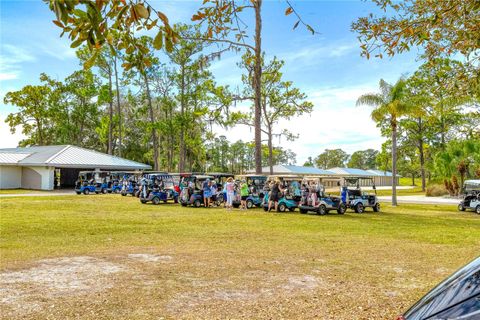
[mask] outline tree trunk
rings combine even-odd
[[[415,186],[415,173],[412,173],[412,186]]]
[[[152,129],[151,135],[153,146],[154,156],[153,154],[154,160],[154,170],[157,171],[159,170],[158,155],[158,144],[157,137],[156,128],[154,127],[155,121],[151,96],[150,92],[148,79],[146,73],[143,74],[146,88],[147,100],[149,108],[149,110],[150,122],[152,126],[151,131]]]
[[[261,12],[262,0],[257,0],[254,2],[255,16],[255,20],[256,24],[255,29],[255,53],[254,76],[253,82],[254,86],[254,100],[255,112],[254,116],[255,136],[255,168],[256,174],[262,174],[262,160],[261,115],[261,77],[262,73],[261,48],[261,37],[262,23]]]
[[[396,181],[397,173],[397,125],[396,120],[395,118],[392,122],[392,206],[397,206]]]
[[[419,142],[419,150],[420,158],[421,176],[421,183],[422,191],[425,192],[426,188],[426,182],[425,165],[425,161],[423,143],[423,139],[420,139]]]
[[[179,142],[179,172],[181,173],[185,171],[185,140],[184,142],[185,134],[185,130],[183,122],[184,118],[183,120],[185,109],[185,71],[183,65],[181,68],[181,88],[180,92],[181,96],[180,102],[181,108],[180,112],[181,114],[180,133]]]
[[[268,161],[269,165],[270,175],[273,175],[273,152],[272,137],[271,126],[269,126],[268,129],[268,148],[269,154]]]
[[[114,67],[115,77],[117,105],[118,126],[118,156],[122,157],[122,117],[120,103],[119,83],[117,67],[117,59],[118,58],[114,57]]]
[[[108,70],[109,82],[109,121],[108,138],[108,142],[107,153],[111,155],[113,154],[112,139],[113,141],[113,99],[112,78],[112,74],[110,66]]]

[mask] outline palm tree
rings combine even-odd
[[[380,93],[371,93],[360,96],[357,100],[356,105],[367,105],[375,107],[371,114],[372,119],[378,123],[387,123],[391,129],[392,149],[392,174],[393,178],[392,189],[392,207],[397,205],[396,185],[397,167],[397,140],[398,122],[401,117],[410,113],[411,109],[411,105],[405,102],[406,84],[404,79],[400,78],[393,86],[382,79],[379,81]]]

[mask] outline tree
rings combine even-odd
[[[353,168],[358,168],[366,170],[369,169],[375,169],[376,167],[376,163],[375,161],[378,154],[378,151],[373,149],[366,149],[368,150],[357,151],[352,154],[347,164],[348,167]]]
[[[480,18],[479,4],[477,0],[449,1],[437,1],[409,0],[401,2],[396,2],[389,0],[376,0],[375,3],[386,12],[384,16],[377,17],[372,14],[366,17],[362,17],[352,24],[352,29],[359,33],[359,39],[361,43],[362,55],[368,57],[372,54],[382,57],[383,52],[390,56],[407,51],[416,46],[423,47],[428,58],[436,58],[440,56],[452,56],[458,53],[468,57],[472,54],[474,59],[479,57],[474,55],[480,48],[480,43],[476,40],[480,39],[480,30],[477,25]]]
[[[341,149],[325,149],[325,151],[316,157],[314,161],[315,161],[316,166],[322,169],[327,169],[337,167],[345,167],[345,163],[349,156],[346,152]]]
[[[297,137],[286,129],[279,133],[275,133],[275,128],[280,120],[288,120],[296,116],[311,112],[313,108],[312,102],[305,101],[306,95],[297,88],[293,87],[292,82],[282,80],[281,69],[285,63],[274,57],[268,64],[262,67],[263,71],[261,82],[261,94],[262,98],[261,103],[262,119],[261,131],[267,135],[268,155],[268,165],[270,168],[270,174],[273,174],[273,137],[285,136],[288,140],[292,140]],[[245,97],[250,97],[255,94],[255,81],[254,76],[255,72],[254,57],[248,53],[243,56],[242,63],[238,64],[248,72],[241,77],[246,87],[244,94]],[[250,114],[244,114],[244,117],[238,122],[251,126],[256,127],[255,117],[253,120]],[[253,109],[256,108],[254,104]]]
[[[310,155],[307,160],[303,165],[303,166],[310,167],[314,167],[314,163],[312,158]]]
[[[371,114],[373,120],[379,124],[386,123],[391,131],[392,149],[392,174],[393,178],[392,189],[392,205],[397,206],[396,188],[397,166],[397,138],[398,122],[401,117],[411,112],[411,108],[409,104],[405,103],[405,90],[406,82],[402,79],[398,80],[396,84],[392,85],[381,79],[379,83],[380,93],[371,93],[360,96],[357,100],[356,105],[367,105],[375,107]]]
[[[23,134],[29,137],[26,141],[22,141],[20,145],[44,145],[49,143],[48,133],[50,110],[48,101],[48,97],[51,90],[48,85],[40,85],[36,86],[28,85],[17,91],[7,93],[4,99],[4,104],[11,104],[17,107],[19,111],[8,115],[5,122],[9,124],[11,132],[15,133],[17,126],[21,125]]]

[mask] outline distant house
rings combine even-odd
[[[74,183],[78,176],[78,172],[84,170],[130,171],[151,169],[151,166],[141,163],[95,151],[71,145],[55,145],[53,146],[40,146],[21,148],[14,148],[0,149],[0,189],[7,189],[22,188],[27,189],[50,190],[59,185],[62,187],[73,187]]]
[[[392,186],[393,177],[391,172],[386,172],[378,170],[365,170],[354,168],[332,168],[325,170],[313,167],[298,166],[290,165],[275,165],[273,168],[273,175],[288,175],[311,176],[319,177],[322,183],[326,187],[332,187],[337,186],[338,183],[343,184],[345,178],[352,177],[361,177],[372,178],[372,180],[361,180],[360,182],[362,186],[371,186],[373,181],[378,186]],[[262,173],[268,175],[270,171],[270,167],[262,167]],[[397,176],[397,186],[398,184],[399,176]],[[254,173],[253,170],[248,172]]]

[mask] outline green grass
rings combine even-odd
[[[129,266],[124,276],[116,279],[115,286],[100,293],[47,300],[46,305],[55,304],[55,309],[44,308],[33,314],[38,318],[67,318],[82,312],[85,318],[195,318],[231,317],[262,318],[326,318],[335,314],[335,319],[377,318],[392,318],[416,300],[429,288],[460,266],[477,256],[480,245],[480,216],[470,213],[459,213],[454,206],[436,206],[404,205],[394,208],[384,205],[381,213],[313,215],[266,213],[262,210],[236,211],[229,213],[222,209],[186,208],[176,205],[142,205],[135,198],[112,195],[12,198],[0,199],[1,212],[0,267],[4,270],[21,270],[35,265],[38,259],[86,255]],[[125,258],[128,253],[170,254],[174,259],[170,265],[131,264]],[[313,275],[319,282],[313,288],[291,287],[292,278]],[[139,276],[151,281],[151,285],[137,285]],[[180,304],[185,296],[196,303]]]
[[[399,185],[402,186],[412,186],[412,181],[411,177],[400,177],[399,180]],[[420,185],[421,187],[421,178],[416,178],[415,181],[415,186],[419,187]]]
[[[25,194],[40,193],[44,193],[49,191],[36,190],[22,189],[1,189],[0,191],[0,195],[5,194],[9,195],[10,194]]]

